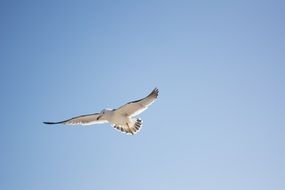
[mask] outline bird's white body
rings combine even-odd
[[[131,118],[125,115],[122,115],[122,114],[115,111],[115,110],[114,110],[107,109],[103,110],[102,120],[105,120],[109,122],[114,124],[115,125],[124,125],[130,122],[131,120]]]
[[[158,90],[156,87],[148,96],[142,99],[130,102],[122,106],[117,109],[105,109],[98,113],[78,116],[64,121],[58,122],[43,122],[46,124],[55,124],[78,125],[89,125],[101,123],[107,123],[107,122],[111,123],[114,128],[126,133],[130,134],[134,134],[138,132],[142,124],[142,120],[134,117],[141,113],[151,105],[156,99],[158,95]]]

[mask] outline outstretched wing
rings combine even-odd
[[[89,125],[102,123],[106,123],[108,121],[100,119],[100,115],[99,113],[95,113],[93,114],[83,115],[75,117],[73,117],[73,118],[58,122],[42,122],[45,124],[57,124],[74,125]]]
[[[134,116],[138,115],[148,108],[153,102],[157,99],[159,91],[156,87],[148,96],[142,99],[130,102],[122,106],[115,110],[115,112],[116,112],[123,115],[130,116]]]

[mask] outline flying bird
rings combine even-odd
[[[84,115],[77,116],[63,121],[55,122],[42,122],[45,124],[54,124],[75,125],[89,125],[105,123],[110,123],[116,129],[127,134],[131,134],[133,135],[137,133],[140,129],[142,125],[142,119],[134,117],[145,111],[157,98],[159,91],[156,87],[149,95],[144,98],[134,101],[128,103],[116,109],[103,109],[100,113],[96,113]]]

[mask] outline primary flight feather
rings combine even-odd
[[[99,113],[89,114],[85,115],[81,115],[73,118],[58,122],[42,122],[45,124],[55,124],[76,125],[88,125],[104,123],[111,123],[114,128],[128,134],[136,134],[140,129],[142,125],[142,120],[134,117],[141,113],[145,110],[157,99],[159,91],[156,87],[149,95],[142,99],[130,102],[116,109],[104,109]]]

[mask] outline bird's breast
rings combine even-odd
[[[111,117],[111,122],[118,125],[125,125],[128,121],[129,120],[128,117],[124,116],[120,114],[113,114],[112,119]]]

